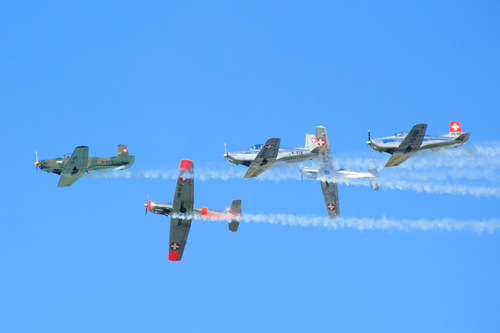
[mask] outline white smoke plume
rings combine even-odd
[[[500,198],[500,187],[488,186],[482,186],[452,182],[447,182],[447,180],[456,180],[456,177],[451,177],[445,173],[412,172],[407,174],[392,169],[391,172],[380,172],[379,185],[382,190],[386,189],[409,190],[420,192],[455,195],[470,195],[476,197],[493,197]],[[164,171],[157,170],[137,171],[120,170],[106,173],[101,173],[91,172],[84,177],[101,178],[138,178],[172,180],[177,180],[178,176],[178,170]],[[195,173],[195,180],[204,181],[217,179],[221,180],[236,179],[241,179],[246,170],[222,169],[203,169],[199,168]],[[279,181],[300,180],[301,176],[299,170],[285,170],[281,171],[267,171],[255,179],[259,181]],[[339,178],[337,182],[344,185],[363,186],[369,186],[368,179],[357,179]],[[498,181],[500,177],[498,173],[485,173],[486,179],[490,180],[490,184]],[[474,174],[465,174],[471,176],[469,179],[480,179],[480,177],[474,178]]]
[[[242,214],[240,221],[250,223],[265,223],[307,227],[311,226],[316,227],[324,227],[332,229],[353,228],[360,230],[389,230],[408,231],[412,230],[427,231],[457,231],[468,230],[480,234],[485,231],[492,233],[500,228],[500,219],[492,219],[484,221],[476,221],[470,220],[462,221],[449,218],[431,220],[427,219],[407,220],[409,219],[395,220],[384,217],[380,219],[347,217],[342,217],[332,220],[328,217],[312,216],[298,216],[286,214]]]

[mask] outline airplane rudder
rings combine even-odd
[[[126,145],[119,144],[117,150],[117,156],[122,160],[129,156],[128,149]]]
[[[232,214],[236,215],[239,217],[241,214],[241,200],[237,199],[238,200],[233,200],[233,201],[229,209],[229,213]],[[230,231],[235,232],[238,230],[239,224],[239,219],[234,219],[229,222],[228,223],[228,227]]]
[[[457,134],[462,134],[462,131],[460,123],[457,121],[450,121],[449,133],[454,135]]]
[[[316,138],[317,137],[313,134],[306,134],[305,143],[305,147],[310,150],[311,150],[317,147]]]
[[[241,200],[237,199],[232,201],[229,211],[229,213],[236,215],[241,215]]]

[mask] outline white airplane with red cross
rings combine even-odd
[[[463,133],[459,121],[451,121],[450,126],[449,133],[441,136],[437,136],[425,135],[427,124],[415,124],[409,133],[403,132],[397,132],[394,136],[375,139],[370,139],[370,131],[368,131],[368,140],[367,144],[373,149],[377,151],[393,154],[384,167],[389,167],[398,166],[419,151],[426,149],[436,150],[454,148],[464,145],[469,138],[470,133]]]
[[[271,138],[267,140],[265,144],[257,144],[246,150],[236,151],[228,153],[225,146],[225,152],[224,156],[232,163],[237,165],[241,164],[249,167],[243,178],[256,177],[271,167],[275,163],[284,161],[290,163],[300,162],[310,160],[322,154],[324,150],[324,146],[319,144],[313,134],[306,134],[305,146],[297,148],[280,148],[280,138]]]
[[[182,159],[180,165],[179,177],[175,189],[173,203],[162,202],[147,200],[146,207],[146,214],[148,210],[153,213],[167,216],[171,215],[169,249],[169,254],[168,259],[172,261],[180,261],[182,257],[191,225],[191,219],[227,220],[230,231],[237,232],[241,213],[241,200],[233,200],[232,204],[224,211],[220,211],[194,205],[194,163],[186,159]]]

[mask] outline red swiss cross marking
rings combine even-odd
[[[316,141],[317,141],[315,137],[312,137],[311,140],[312,143],[316,143]]]
[[[331,211],[334,211],[335,209],[335,205],[332,203],[328,203],[327,205],[327,209]]]
[[[454,122],[454,124],[453,122],[451,126],[450,126],[453,130],[454,131],[456,132],[457,131],[460,129],[460,125],[458,123]]]
[[[272,144],[267,144],[269,145],[265,145],[264,148],[266,149],[270,149],[274,148],[274,145]]]
[[[317,144],[320,146],[324,146],[325,144],[325,140],[321,138],[317,139]]]
[[[124,153],[127,153],[128,151],[125,147],[123,150]]]
[[[180,248],[180,245],[176,242],[174,242],[170,244],[170,246],[171,250],[176,251]]]
[[[188,174],[187,172],[183,172],[179,175],[179,179],[183,182],[187,181],[189,179]]]

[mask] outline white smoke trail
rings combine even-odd
[[[493,197],[500,198],[500,187],[496,187],[478,186],[469,184],[449,183],[443,182],[449,179],[455,180],[460,176],[456,174],[454,178],[449,176],[454,174],[439,173],[415,172],[401,173],[396,169],[386,173],[382,172],[379,181],[380,189],[412,190],[412,191],[438,194],[461,195],[470,195],[476,197]],[[157,170],[137,171],[120,170],[112,172],[100,173],[91,172],[84,177],[101,178],[130,178],[134,177],[139,178],[173,180],[177,180],[178,176],[178,170],[164,171]],[[195,173],[195,179],[200,181],[217,180],[240,179],[244,176],[245,170],[223,169],[219,170],[215,169],[205,169],[199,168]],[[267,171],[255,179],[259,181],[274,181],[301,180],[299,170],[291,170],[278,171]],[[340,184],[358,186],[369,186],[368,179],[357,179],[339,178],[335,180]],[[495,173],[490,173],[487,178],[492,182],[499,180],[499,175]],[[468,179],[480,179],[482,175],[476,175],[476,178],[471,177]],[[472,172],[468,175],[475,175]]]
[[[463,221],[457,220],[450,218],[431,220],[427,219],[407,220],[409,219],[395,220],[389,219],[384,216],[380,219],[347,217],[342,217],[332,220],[328,217],[312,216],[298,216],[286,214],[242,214],[240,220],[249,223],[265,223],[306,227],[310,226],[332,228],[330,229],[353,228],[361,231],[366,230],[390,230],[407,231],[412,230],[429,231],[433,230],[444,231],[454,231],[469,230],[480,234],[485,231],[492,233],[496,230],[500,229],[500,219],[492,219],[484,221],[475,221],[471,220]]]
[[[401,180],[396,180],[380,178],[380,188],[385,189],[412,190],[418,192],[445,194],[456,195],[471,195],[475,197],[493,197],[500,198],[500,188],[496,187],[473,186],[461,184],[454,184],[422,182]]]

